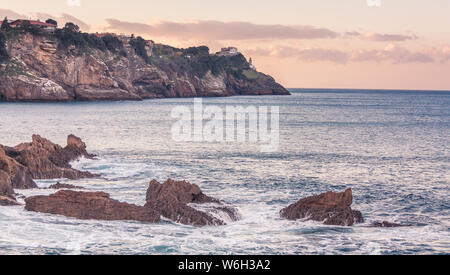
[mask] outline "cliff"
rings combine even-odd
[[[9,58],[0,59],[0,101],[79,101],[102,100],[136,100],[172,97],[201,97],[247,95],[286,95],[290,93],[270,76],[256,71],[242,54],[210,54],[208,47],[197,47],[186,49],[178,49],[137,38],[120,39],[112,35],[105,39],[92,34],[85,34],[59,29],[55,34],[35,34],[24,32],[3,35],[6,39],[5,48]]]

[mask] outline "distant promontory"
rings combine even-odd
[[[57,28],[57,22],[51,19],[45,22],[26,20],[5,21],[1,22],[0,42],[0,101],[35,101],[39,102],[113,100],[139,100],[156,98],[229,96],[240,95],[286,95],[290,93],[270,76],[260,73],[235,47],[225,48],[217,53],[211,54],[208,47],[204,46],[182,49],[160,44],[132,35],[128,36],[109,33],[82,33],[75,24],[68,23],[62,28]]]

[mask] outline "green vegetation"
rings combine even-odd
[[[98,36],[94,34],[84,33],[80,32],[78,26],[72,23],[67,23],[65,27],[61,29],[57,29],[54,33],[54,36],[59,42],[58,46],[60,50],[66,50],[69,46],[74,46],[80,51],[84,51],[90,48],[94,48],[99,50],[104,51],[108,50],[114,53],[117,53],[123,56],[126,56],[122,41],[121,41],[115,36],[108,34],[102,37],[98,37]]]
[[[9,22],[8,24],[8,19],[9,18],[5,17],[0,28],[1,28],[2,31],[9,31],[11,28]]]
[[[249,78],[242,74],[243,72],[250,69],[246,59],[240,54],[235,56],[229,57],[210,55],[210,51],[208,47],[204,46],[185,48],[187,49],[180,49],[160,44],[153,45],[153,55],[150,59],[150,63],[152,63],[163,69],[182,73],[186,71],[193,76],[204,77],[209,70],[212,74],[216,76],[224,72],[241,79],[251,79],[252,80],[257,78],[256,72],[252,75],[248,73]]]
[[[142,58],[142,59],[148,63],[150,62],[150,59],[147,53],[146,45],[147,45],[146,41],[141,37],[139,36],[136,38],[135,39],[133,35],[129,43],[134,49],[136,54]]]
[[[4,62],[3,63],[2,68],[0,71],[0,76],[4,76],[5,75],[9,76],[16,75],[24,75],[30,77],[32,77],[33,76],[29,74],[25,71],[27,70],[23,68],[22,64],[12,59],[11,59]]]
[[[249,80],[255,80],[259,78],[259,74],[253,70],[245,70],[241,73]]]
[[[56,21],[52,19],[49,19],[44,22],[50,24],[57,26],[58,25],[57,21]]]

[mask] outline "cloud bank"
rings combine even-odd
[[[434,49],[416,52],[394,44],[390,44],[383,49],[379,50],[358,50],[348,51],[332,49],[312,48],[308,48],[304,49],[284,46],[278,46],[267,48],[259,48],[247,50],[246,53],[251,55],[262,56],[268,56],[280,58],[295,58],[302,61],[307,62],[325,61],[340,64],[344,64],[350,62],[390,62],[395,64],[418,63],[445,63],[450,61],[450,46],[447,46],[441,49]]]
[[[126,22],[114,19],[106,19],[108,26],[105,28],[110,31],[145,34],[157,37],[164,37],[182,39],[205,39],[228,40],[276,39],[330,39],[337,38],[339,34],[329,29],[303,25],[290,26],[284,25],[263,25],[246,22],[224,22],[212,20],[207,20],[183,23],[164,21],[152,24],[134,23]]]

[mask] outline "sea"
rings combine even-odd
[[[291,89],[292,96],[245,96],[202,99],[204,107],[215,106],[225,110],[227,106],[279,107],[279,147],[270,152],[263,152],[259,143],[252,141],[178,141],[172,136],[173,126],[177,121],[172,112],[177,107],[193,108],[194,98],[159,99],[142,101],[55,103],[0,103],[0,144],[11,146],[30,141],[33,134],[38,134],[64,146],[69,133],[81,137],[88,147],[88,151],[99,156],[94,160],[80,159],[72,167],[102,175],[95,179],[72,180],[62,179],[36,181],[40,189],[15,191],[25,197],[55,193],[44,188],[58,181],[84,187],[90,191],[103,191],[120,201],[143,205],[149,181],[156,179],[162,183],[167,179],[186,180],[199,186],[205,194],[228,202],[238,209],[242,219],[228,222],[225,226],[200,228],[175,223],[166,219],[156,225],[129,221],[105,221],[85,220],[25,211],[24,206],[0,207],[0,254],[199,254],[203,255],[228,254],[280,254],[287,255],[310,254],[450,254],[450,91],[355,90],[319,89]],[[342,191],[352,187],[354,197],[352,208],[362,212],[366,222],[350,227],[325,225],[315,221],[290,221],[280,218],[279,210],[302,198],[330,191]],[[374,228],[369,225],[377,220],[413,225],[399,228]]]

